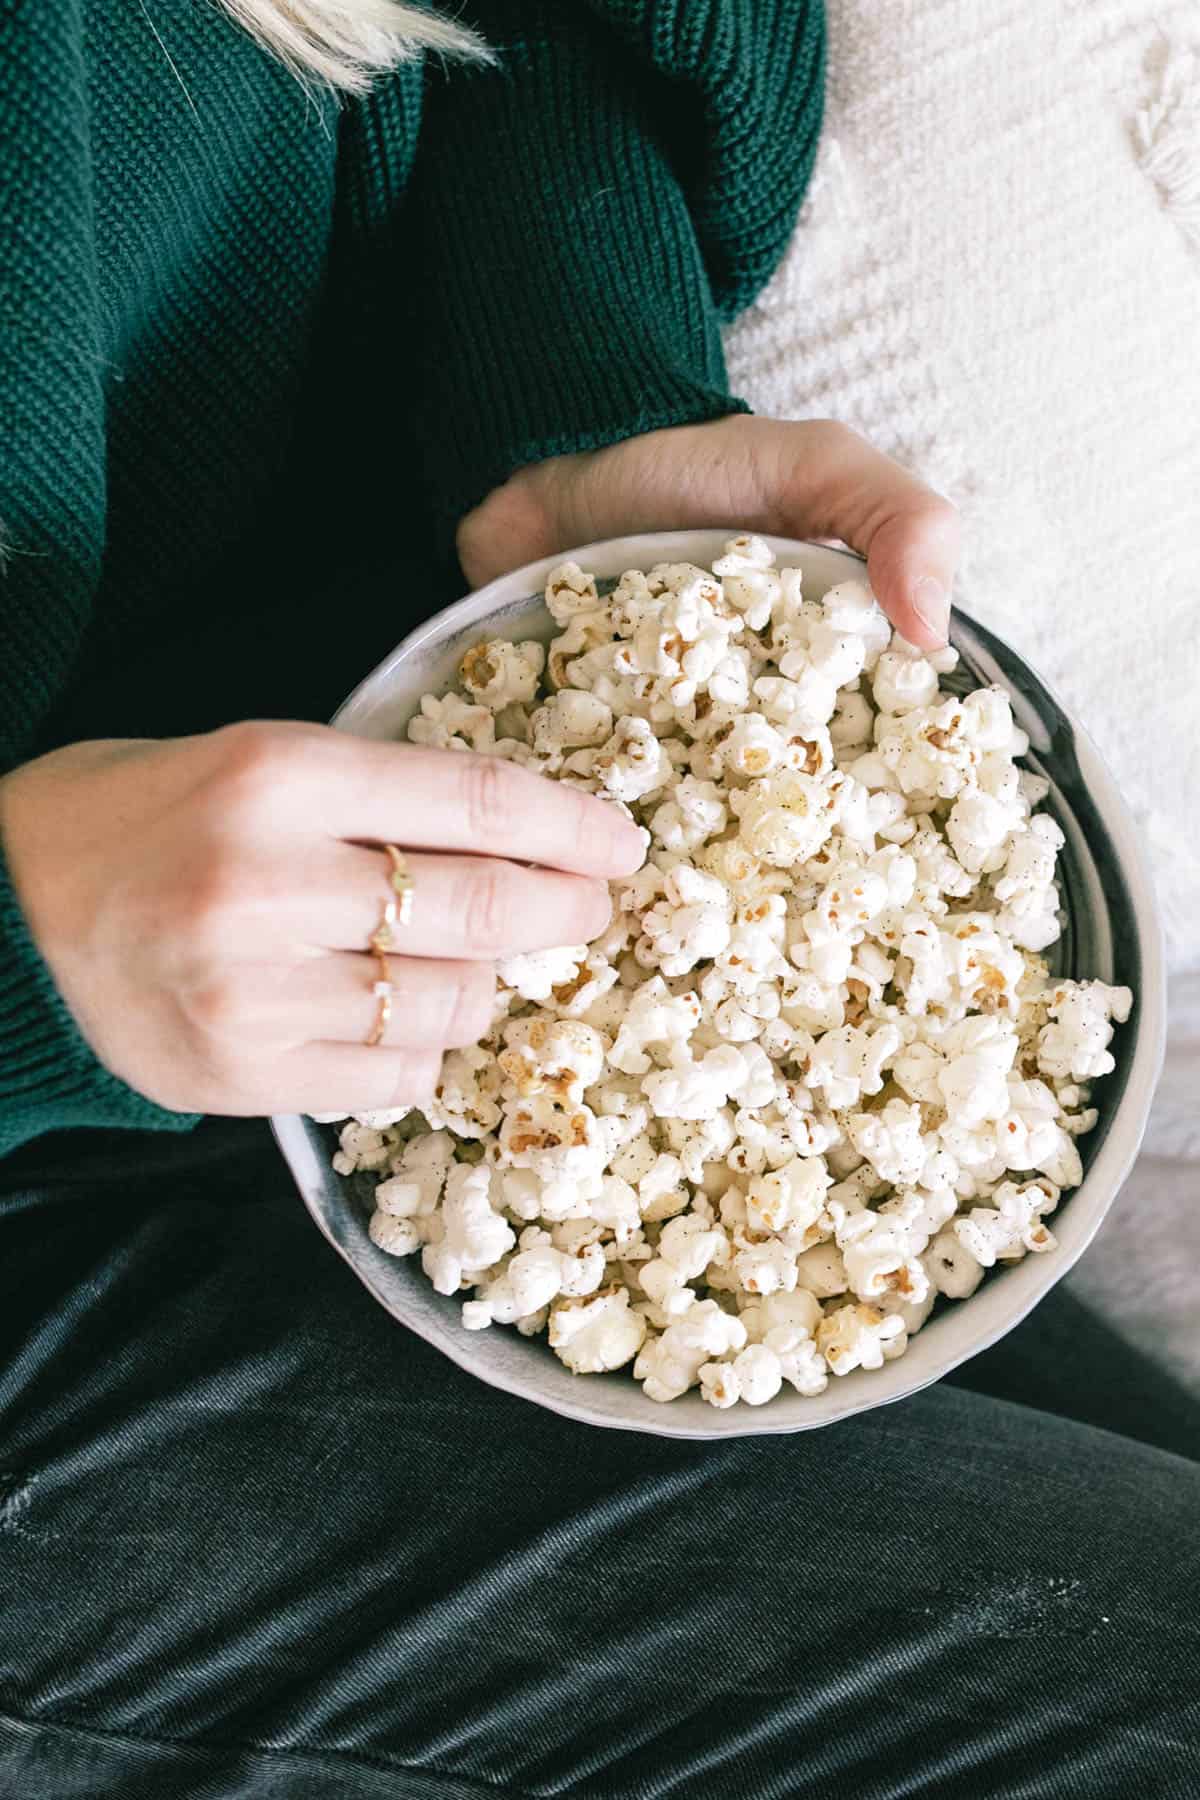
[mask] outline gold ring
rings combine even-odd
[[[414,888],[414,883],[405,858],[397,846],[386,842],[382,847],[391,859],[390,883],[398,899],[398,923],[403,927],[411,922]]]
[[[368,942],[371,949],[378,954],[395,948],[393,928],[397,921],[397,904],[394,898],[389,897],[384,903],[380,923]]]
[[[375,953],[381,966],[382,976],[373,983],[372,991],[377,997],[379,1002],[376,1019],[371,1032],[365,1041],[368,1046],[379,1045],[385,1034],[391,1017],[393,990],[387,958],[382,950],[376,948]]]

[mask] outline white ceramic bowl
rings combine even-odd
[[[1113,1039],[1117,1069],[1098,1086],[1099,1124],[1081,1143],[1086,1177],[1053,1218],[1058,1249],[993,1272],[970,1300],[941,1308],[900,1358],[875,1371],[832,1377],[823,1395],[806,1399],[788,1388],[763,1408],[712,1409],[694,1391],[666,1406],[647,1399],[628,1372],[575,1378],[541,1339],[525,1339],[509,1327],[469,1333],[460,1323],[460,1302],[434,1292],[415,1258],[394,1259],[374,1248],[367,1235],[369,1177],[340,1178],[330,1168],[337,1132],[299,1116],[276,1117],[271,1124],[315,1223],[379,1302],[398,1320],[483,1381],[590,1424],[698,1439],[809,1429],[906,1396],[935,1381],[1012,1329],[1069,1269],[1090,1242],[1126,1176],[1141,1141],[1163,1054],[1165,1001],[1160,928],[1151,884],[1129,811],[1089,738],[1014,652],[960,614],[952,634],[963,661],[948,687],[998,682],[1010,693],[1017,721],[1032,740],[1027,762],[1051,781],[1047,805],[1067,835],[1059,863],[1068,922],[1057,953],[1056,972],[1127,984],[1136,994],[1134,1014]],[[423,693],[445,691],[467,646],[486,636],[548,639],[555,630],[539,596],[556,557],[501,578],[417,628],[361,683],[335,716],[336,727],[375,739],[399,740]],[[731,532],[713,530],[638,536],[601,542],[569,553],[601,578],[666,560],[711,564]],[[806,594],[817,598],[833,583],[864,572],[859,557],[800,541],[770,540],[780,560],[803,566]]]

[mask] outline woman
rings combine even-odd
[[[620,531],[720,522],[855,543],[894,622],[920,644],[943,640],[958,540],[952,509],[840,426],[755,420],[727,393],[718,328],[759,290],[793,226],[819,129],[823,36],[816,0],[482,0],[457,24],[379,0],[11,0],[3,14],[3,624],[0,1105],[3,1265],[0,1461],[0,1789],[14,1795],[936,1794],[1192,1793],[1196,1636],[1183,1582],[1199,1488],[1196,1409],[1061,1296],[954,1385],[812,1438],[691,1446],[576,1428],[475,1384],[388,1324],[303,1219],[261,1115],[385,1107],[421,1099],[444,1047],[478,1036],[496,953],[593,935],[606,918],[605,878],[633,865],[638,849],[600,802],[476,759],[340,739],[319,722],[401,633],[460,589],[545,553]],[[377,1045],[370,956],[389,841],[404,846],[415,884],[398,1008]]]

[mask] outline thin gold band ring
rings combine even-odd
[[[391,1018],[393,995],[393,987],[386,955],[381,949],[374,952],[378,959],[382,976],[373,983],[372,990],[379,1002],[376,1019],[371,1032],[366,1040],[367,1045],[374,1046],[382,1042]]]
[[[393,892],[384,900],[380,922],[369,941],[369,949],[377,957],[380,967],[380,977],[372,985],[372,991],[378,1000],[377,1016],[366,1042],[370,1047],[381,1043],[390,1022],[394,992],[386,952],[395,949],[395,927],[410,924],[412,914],[414,883],[403,854],[394,844],[386,843],[382,847],[392,861],[388,879]]]

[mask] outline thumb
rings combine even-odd
[[[960,552],[961,524],[956,508],[856,432],[838,422],[821,420],[790,424],[773,422],[769,456],[778,466],[771,488],[782,497],[780,525],[792,535],[839,539],[867,558],[869,582],[888,618],[904,637],[919,648],[934,648],[946,643],[950,608],[950,594]]]
[[[887,616],[904,638],[921,649],[938,648],[947,642],[950,614],[950,594],[959,551],[960,529],[958,516],[934,495],[899,508],[882,521],[868,539],[867,553],[869,582]]]

